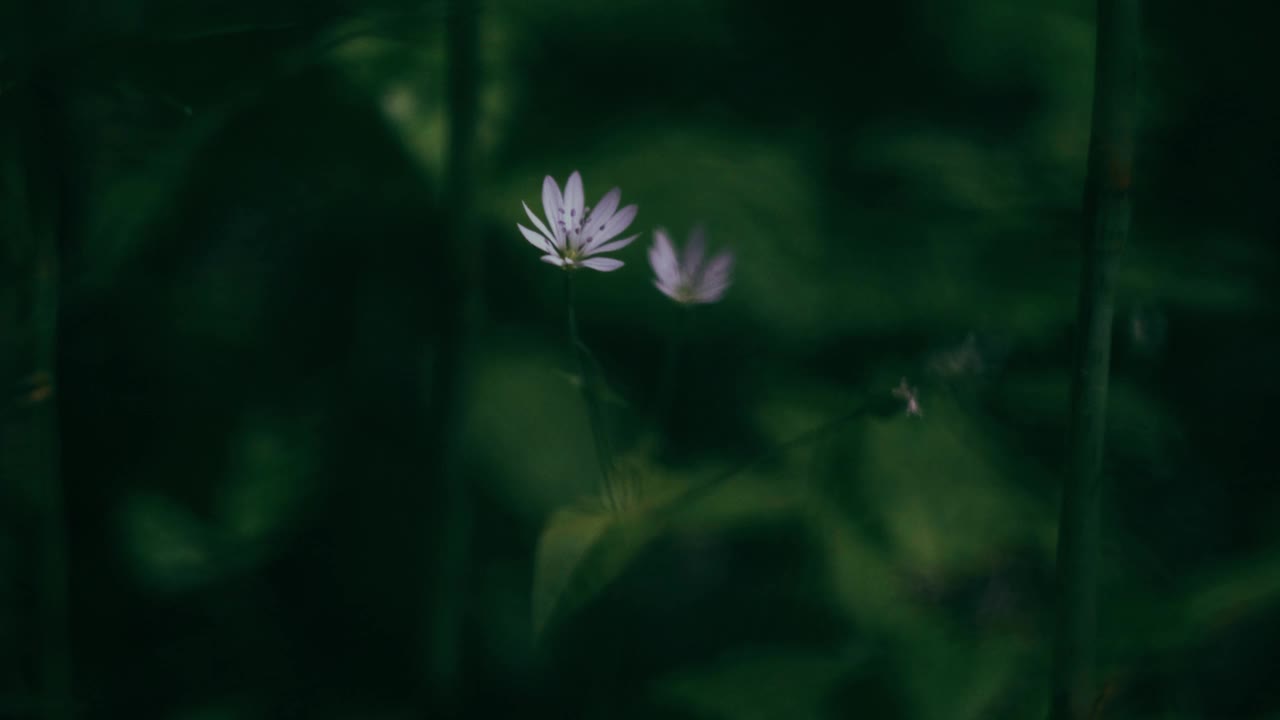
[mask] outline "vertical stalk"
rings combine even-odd
[[[18,625],[14,628],[1,628],[14,642],[14,689],[46,718],[62,718],[70,716],[71,668],[69,644],[67,538],[63,490],[60,476],[58,422],[55,399],[60,246],[66,232],[64,115],[58,86],[50,77],[34,74],[8,99],[2,141],[12,161],[6,164],[0,188],[0,211],[11,215],[4,221],[5,268],[0,294],[0,380],[4,393],[0,407],[0,490],[7,515],[0,527],[0,546],[7,544],[9,576]]]
[[[447,253],[451,266],[445,273],[459,296],[443,318],[431,383],[435,426],[429,434],[436,444],[437,475],[442,502],[434,514],[438,519],[432,544],[436,551],[428,593],[430,613],[426,643],[430,704],[436,716],[461,716],[462,641],[468,582],[467,573],[471,551],[472,513],[471,491],[461,465],[461,430],[464,426],[462,392],[466,385],[467,358],[480,316],[480,247],[475,218],[476,176],[476,135],[478,112],[478,49],[479,20],[476,0],[448,0],[446,26],[448,133],[444,203],[450,246]]]
[[[1090,716],[1097,698],[1096,676],[1097,595],[1100,495],[1114,295],[1118,259],[1129,235],[1139,47],[1139,0],[1098,0],[1093,115],[1084,201],[1083,263],[1079,289],[1078,324],[1080,335],[1075,359],[1068,430],[1068,459],[1059,524],[1057,571],[1057,623],[1053,661],[1050,717],[1054,720],[1076,720]]]
[[[599,488],[601,498],[612,506],[613,500],[610,479],[610,471],[612,467],[612,455],[599,402],[594,374],[585,357],[585,347],[580,338],[576,319],[572,277],[573,271],[564,271],[567,314],[567,322],[571,354],[574,360],[581,384],[581,388],[588,415],[588,422],[591,432],[600,473]]]

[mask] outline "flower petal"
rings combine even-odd
[[[654,245],[650,247],[648,254],[650,264],[658,281],[673,288],[678,284],[679,275],[675,252],[669,237],[664,229],[659,228],[654,231]]]
[[[728,284],[714,286],[701,288],[693,295],[693,302],[703,304],[707,304],[717,302],[722,299],[729,286]]]
[[[616,187],[605,194],[593,209],[584,224],[582,231],[583,236],[588,238],[593,237],[593,233],[602,230],[617,208],[620,200],[620,189]]]
[[[540,260],[547,263],[561,267],[565,264],[563,259],[556,255],[549,254],[540,257]]]
[[[705,266],[696,283],[699,287],[706,285],[726,284],[729,282],[733,264],[733,255],[728,251],[722,251],[712,258]]]
[[[547,238],[529,229],[518,223],[517,226],[520,231],[528,242],[532,244],[537,248],[545,253],[552,253],[553,249]]]
[[[691,230],[688,242],[685,247],[679,264],[685,276],[691,279],[696,279],[702,271],[701,266],[705,255],[706,241],[706,234],[703,226],[696,226]]]
[[[528,216],[536,229],[546,237],[550,246],[557,246],[555,234],[547,228],[540,218],[537,217],[528,206],[527,203],[521,202]]]
[[[559,186],[551,176],[545,176],[543,186],[542,197],[547,220],[553,233],[556,247],[564,248],[564,230],[561,220],[563,208],[563,199]]]
[[[581,266],[603,272],[610,272],[622,267],[625,263],[616,259],[599,257],[601,258],[591,258],[584,260],[579,263]]]
[[[653,283],[656,288],[665,295],[677,302],[682,302],[678,294],[674,288],[658,280],[654,280]]]
[[[594,248],[586,253],[587,257],[614,251],[619,250],[627,246],[636,240],[641,235],[637,234],[623,239],[618,240],[607,243]]]
[[[584,210],[584,196],[582,179],[580,173],[575,170],[571,175],[566,184],[563,199],[563,213],[561,217],[567,226],[566,233],[570,239],[570,245],[575,250],[581,247],[580,235],[575,230],[582,225]]]
[[[637,206],[633,204],[622,208],[605,223],[603,228],[592,232],[591,240],[584,249],[585,252],[591,252],[597,247],[614,238],[628,227],[634,219],[638,210]]]

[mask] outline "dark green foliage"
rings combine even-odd
[[[79,709],[85,718],[407,718],[411,717],[938,718],[1042,717],[1050,693],[1056,515],[1064,470],[1095,33],[1092,4],[925,0],[843,8],[720,0],[476,2],[474,65],[457,67],[460,2],[19,2],[0,6],[0,524],[0,719]],[[1280,644],[1274,453],[1277,255],[1271,157],[1280,98],[1264,84],[1275,11],[1147,3],[1131,239],[1118,271],[1098,544],[1098,676],[1107,717],[1266,717],[1280,711],[1271,677]],[[515,230],[548,173],[560,180],[580,169],[590,204],[616,184],[640,209],[622,270],[574,276],[577,320],[610,439],[612,504],[598,500],[599,465],[566,336],[563,279]],[[682,312],[652,287],[644,256],[655,225],[683,238],[697,222],[738,260],[727,298],[688,316],[668,408],[658,407],[665,352]],[[32,593],[65,569],[69,650],[49,652]],[[31,245],[37,225],[56,236],[57,285],[40,285]],[[69,657],[69,692],[14,670]],[[918,388],[923,417],[908,417],[890,392],[904,376]],[[32,487],[61,489],[61,515],[21,494]],[[33,97],[54,98],[56,122],[28,122]],[[65,565],[50,528],[67,527]],[[474,145],[449,130],[474,121]],[[57,392],[42,399],[41,362]],[[54,195],[26,196],[32,176]]]

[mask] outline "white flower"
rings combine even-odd
[[[551,176],[544,178],[542,198],[547,220],[546,224],[533,213],[525,202],[524,208],[538,233],[517,223],[520,231],[529,242],[545,253],[540,260],[570,270],[583,267],[605,272],[616,270],[624,265],[622,261],[611,258],[595,256],[621,249],[632,243],[639,235],[611,241],[631,224],[637,212],[637,205],[629,205],[619,210],[620,190],[616,187],[606,193],[593,210],[584,206],[583,182],[579,173],[575,170],[567,181],[563,192]]]
[[[729,251],[723,251],[707,261],[705,255],[705,234],[701,228],[695,228],[690,234],[690,238],[682,254],[678,255],[666,231],[662,229],[654,230],[655,243],[649,250],[649,261],[655,275],[654,285],[664,294],[682,304],[714,303],[720,300],[730,285],[733,257]]]

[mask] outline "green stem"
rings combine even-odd
[[[446,34],[447,51],[446,90],[448,97],[448,142],[446,160],[445,217],[449,238],[447,277],[457,301],[443,315],[431,385],[434,425],[427,436],[433,438],[440,502],[432,514],[439,520],[434,524],[432,544],[436,552],[428,589],[430,613],[426,643],[432,714],[436,716],[459,716],[462,710],[459,697],[462,669],[462,626],[466,604],[467,568],[471,553],[472,515],[471,491],[461,461],[461,431],[465,424],[462,390],[466,387],[467,359],[480,315],[480,247],[475,225],[476,167],[476,132],[478,113],[478,52],[479,19],[475,0],[449,0]]]
[[[1052,720],[1077,720],[1091,716],[1098,696],[1096,680],[1097,592],[1100,500],[1111,334],[1118,258],[1129,234],[1131,209],[1130,194],[1135,126],[1139,43],[1139,0],[1098,0],[1093,118],[1084,203],[1085,226],[1078,312],[1079,340],[1075,359],[1068,430],[1068,462],[1060,513],[1057,567],[1057,623],[1054,648],[1050,712]]]
[[[580,339],[576,317],[573,286],[573,271],[564,271],[565,290],[570,351],[575,363],[586,408],[600,474],[599,483],[599,491],[603,500],[612,507],[614,501],[610,480],[610,473],[612,466],[612,456],[597,391],[595,374],[589,366],[586,355],[586,347]]]

